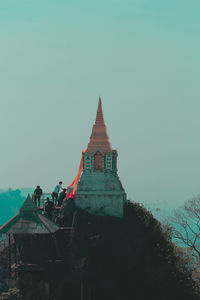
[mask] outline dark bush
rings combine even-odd
[[[120,219],[112,217],[102,217],[92,216],[80,210],[71,250],[76,259],[84,259],[84,265],[83,270],[86,281],[98,291],[99,299],[151,300],[195,300],[200,299],[199,291],[192,278],[191,270],[189,270],[181,257],[177,255],[174,246],[166,232],[164,232],[160,223],[144,208],[136,203],[132,203],[128,201],[125,205],[124,212],[124,218]]]

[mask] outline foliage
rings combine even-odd
[[[0,300],[18,300],[16,299],[22,300],[23,298],[19,290],[20,289],[14,288],[10,288],[7,292],[3,292],[0,296]]]
[[[13,217],[13,215],[17,213],[20,207],[26,198],[21,195],[21,191],[18,189],[15,190],[9,189],[6,191],[2,191],[0,194],[0,208],[1,212],[0,219],[0,225],[4,224],[9,218]]]
[[[195,300],[200,299],[199,291],[192,278],[192,272],[185,262],[185,259],[179,255],[170,239],[170,236],[145,208],[136,203],[132,203],[128,201],[125,206],[123,219],[111,217],[102,217],[92,216],[83,211],[79,211],[79,217],[76,223],[74,240],[73,238],[71,251],[76,260],[83,262],[82,271],[88,282],[98,290],[99,299],[114,299],[119,300],[124,299],[147,300],[176,300]]]
[[[179,209],[175,210],[174,214],[173,216],[169,218],[169,225],[171,225],[173,238],[186,247],[190,250],[191,254],[195,259],[198,264],[199,264],[200,258],[200,196],[197,196],[185,202],[184,206]]]

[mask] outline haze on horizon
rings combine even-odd
[[[200,105],[199,93],[200,63],[200,21],[199,16],[200,4],[199,0],[170,0],[166,1],[152,0],[104,0],[100,1],[28,0],[8,0],[0,2],[0,32],[1,40],[0,63],[0,137],[1,141],[0,154],[0,189],[7,188],[34,187],[39,183],[45,191],[52,191],[53,186],[61,179],[67,186],[75,176],[78,169],[82,149],[86,148],[95,118],[99,95],[101,95],[105,121],[112,146],[118,150],[118,166],[120,179],[129,197],[139,202],[155,202],[173,204],[178,204],[200,192],[200,170],[199,165],[200,141],[199,137],[200,121],[199,117]]]

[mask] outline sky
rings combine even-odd
[[[104,116],[112,146],[118,150],[118,168],[120,178],[129,198],[138,202],[177,205],[200,192],[200,141],[199,137],[200,119],[199,79],[200,75],[200,0],[194,0],[116,0],[86,1],[76,0],[2,0],[0,4],[0,183],[0,189],[9,188],[34,187],[39,183],[45,192],[51,192],[55,184],[61,179],[67,186],[76,175],[81,155],[82,149],[86,148],[95,118],[99,96],[101,96]]]

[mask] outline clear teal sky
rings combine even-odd
[[[0,188],[14,187],[33,187],[40,183],[45,191],[51,191],[55,183],[61,178],[67,185],[76,174],[82,150],[87,145],[95,117],[99,94],[102,98],[104,115],[113,148],[117,148],[119,155],[119,174],[128,196],[137,201],[144,202],[179,203],[200,192],[200,82],[200,0],[194,0],[112,0],[91,1],[72,0],[5,0],[0,2]]]

